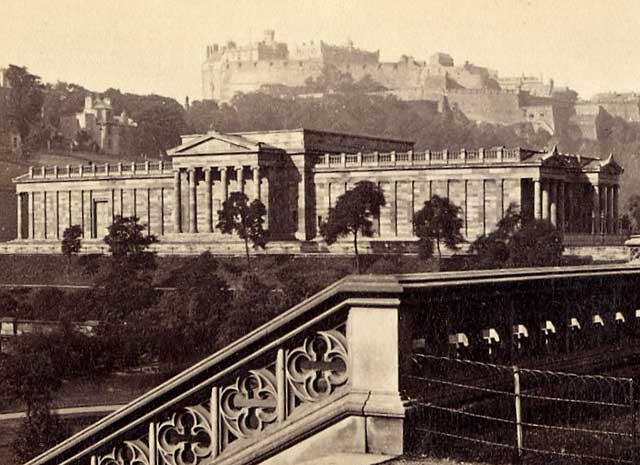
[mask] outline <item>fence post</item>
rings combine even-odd
[[[514,365],[513,367],[514,383],[515,414],[516,420],[516,453],[513,459],[517,462],[521,462],[522,457],[523,437],[522,428],[521,394],[520,381],[520,376],[518,367]]]
[[[632,419],[631,427],[632,429],[632,464],[637,465],[638,464],[637,457],[637,412],[635,394],[635,388],[633,378],[630,381],[630,403]]]

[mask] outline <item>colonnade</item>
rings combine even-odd
[[[592,189],[587,192],[587,206],[583,200],[585,193],[584,184],[568,183],[562,180],[552,179],[534,179],[534,215],[536,219],[547,220],[563,232],[589,232],[593,234],[618,234],[618,222],[619,186],[601,183],[592,185]],[[578,217],[583,215],[587,217],[589,231],[576,231],[580,224],[573,221]],[[583,209],[587,207],[587,212]]]
[[[245,179],[244,174],[245,166],[221,167],[208,167],[194,167],[183,169],[175,169],[173,182],[174,204],[173,217],[174,229],[175,233],[196,233],[200,232],[209,233],[214,232],[213,215],[213,170],[218,170],[222,192],[221,198],[223,203],[228,199],[229,191],[229,179],[228,172],[230,167],[235,173],[237,190],[245,193]],[[204,205],[206,222],[204,231],[198,231],[197,211],[199,207],[198,203],[197,186],[200,171],[203,173],[203,181],[205,186],[205,200]],[[185,170],[187,174],[189,215],[186,232],[182,225],[182,174]],[[251,166],[253,181],[253,192],[248,196],[250,200],[257,199],[261,200],[262,195],[261,188],[261,171],[259,166]]]

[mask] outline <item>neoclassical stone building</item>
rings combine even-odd
[[[611,156],[602,160],[582,156],[520,149],[492,148],[488,149],[415,152],[411,141],[300,129],[292,130],[184,136],[181,145],[168,152],[170,160],[139,163],[34,168],[16,179],[18,236],[12,245],[26,251],[58,252],[63,230],[74,223],[82,226],[85,247],[98,247],[115,215],[136,216],[160,239],[159,252],[164,253],[234,252],[240,246],[237,238],[216,232],[217,212],[231,191],[243,191],[250,199],[259,198],[267,208],[266,224],[272,240],[266,251],[279,252],[321,251],[326,249],[319,235],[319,227],[338,197],[360,180],[376,181],[385,193],[386,205],[375,220],[375,235],[369,243],[371,250],[387,250],[393,245],[408,244],[413,240],[412,215],[434,194],[448,197],[462,209],[465,236],[470,240],[493,229],[510,204],[517,204],[526,216],[547,219],[566,234],[616,234],[617,230],[620,167]]]

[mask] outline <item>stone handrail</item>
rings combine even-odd
[[[29,465],[123,465],[130,463],[149,465],[201,463],[239,464],[272,455],[306,438],[311,433],[343,419],[381,415],[387,420],[395,417],[399,422],[395,434],[401,431],[404,408],[398,394],[398,333],[390,330],[397,324],[397,311],[401,289],[393,277],[348,277],[331,286],[117,411],[32,460]],[[387,434],[388,429],[376,432],[375,428],[368,434]],[[371,443],[391,444],[379,438]],[[380,367],[372,371],[372,363]]]
[[[482,149],[484,148],[470,150],[462,148],[458,150],[449,150],[417,152],[410,151],[406,152],[366,153],[350,153],[318,155],[315,160],[315,169],[333,169],[340,168],[347,169],[359,167],[368,168],[398,166],[464,165],[489,164],[519,162],[536,152],[518,148],[508,149],[504,148]]]
[[[20,178],[27,179],[54,179],[77,178],[85,178],[111,176],[154,175],[170,173],[172,169],[171,161],[161,161],[157,161],[138,163],[134,162],[126,163],[82,164],[77,165],[30,167],[28,173]]]
[[[217,465],[256,463],[269,457],[269,463],[298,464],[300,457],[286,460],[278,454],[322,431],[314,450],[343,447],[358,434],[357,444],[366,444],[366,451],[393,454],[402,453],[402,436],[405,407],[399,395],[401,370],[411,349],[411,315],[398,312],[418,304],[421,311],[431,311],[420,303],[435,289],[451,288],[453,293],[459,293],[458,286],[469,292],[498,284],[517,287],[529,282],[543,285],[559,280],[640,276],[640,266],[608,265],[411,274],[388,276],[352,276],[337,282],[220,351],[29,462],[28,465],[147,465],[205,463]]]

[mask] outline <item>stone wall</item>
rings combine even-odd
[[[361,172],[331,173],[316,173],[314,182],[316,187],[316,204],[314,216],[318,225],[328,218],[330,208],[334,207],[338,197],[348,189],[352,189],[359,180],[376,181],[385,194],[386,205],[381,208],[380,216],[374,223],[374,237],[393,241],[414,239],[412,220],[414,214],[434,195],[448,198],[461,209],[461,217],[463,221],[463,233],[468,240],[472,240],[493,230],[510,203],[520,206],[523,201],[523,190],[520,179],[502,179],[487,173],[474,172],[449,174],[441,172],[410,172],[384,171],[372,172]]]
[[[521,106],[519,94],[510,92],[484,91],[450,90],[445,94],[451,106],[456,106],[471,120],[491,122],[490,123],[507,125],[516,124],[524,121],[524,112]]]

